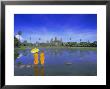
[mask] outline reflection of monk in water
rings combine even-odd
[[[35,76],[38,76],[38,70],[39,72],[38,68],[38,65],[34,65],[34,72]]]
[[[40,75],[43,76],[45,75],[44,70],[44,66],[42,66],[40,70]]]
[[[41,66],[39,69],[38,65],[34,65],[34,72],[35,76],[40,76],[38,75],[43,76],[45,75],[44,70],[44,66]]]
[[[34,64],[38,64],[39,63],[38,58],[38,53],[36,53],[38,52],[34,53]]]
[[[41,51],[40,56],[40,61],[41,65],[44,65],[45,58],[44,51]]]

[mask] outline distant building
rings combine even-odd
[[[36,42],[35,45],[38,46],[61,46],[62,44],[62,39],[58,40],[56,36],[55,38],[50,40],[51,41],[46,41],[46,43],[42,43]]]
[[[62,39],[58,40],[56,36],[54,40],[52,38],[50,42],[51,46],[60,46],[62,43]]]

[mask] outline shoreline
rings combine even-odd
[[[97,49],[97,47],[36,47],[36,48],[40,48],[38,49],[43,48],[48,49],[46,48],[52,49],[56,49],[54,48],[59,49]],[[31,47],[27,48],[28,47],[24,47],[22,48],[14,48],[14,50],[18,50],[16,49],[22,50],[35,48],[35,47]]]

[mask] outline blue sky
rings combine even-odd
[[[14,17],[14,35],[17,35],[18,31],[22,31],[21,39],[24,40],[28,40],[26,41],[30,42],[30,36],[31,38],[31,42],[34,43],[37,41],[39,41],[39,38],[41,38],[40,42],[44,42],[48,41],[52,38],[58,37],[56,38],[61,39],[65,42],[68,42],[71,36],[71,41],[74,42],[74,41],[79,42],[81,38],[83,42],[84,41],[88,41],[92,42],[97,40],[97,15],[95,14],[15,14]]]

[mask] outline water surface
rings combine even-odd
[[[15,49],[15,53],[14,55],[15,59],[14,64],[14,75],[17,76],[96,76],[97,74],[97,51],[95,47],[95,49],[89,48],[40,48],[40,50],[44,50],[45,56],[45,62],[44,66],[41,66],[39,62],[39,65],[34,65],[34,60],[32,52],[31,54],[30,51],[31,49],[22,50],[18,49]]]

